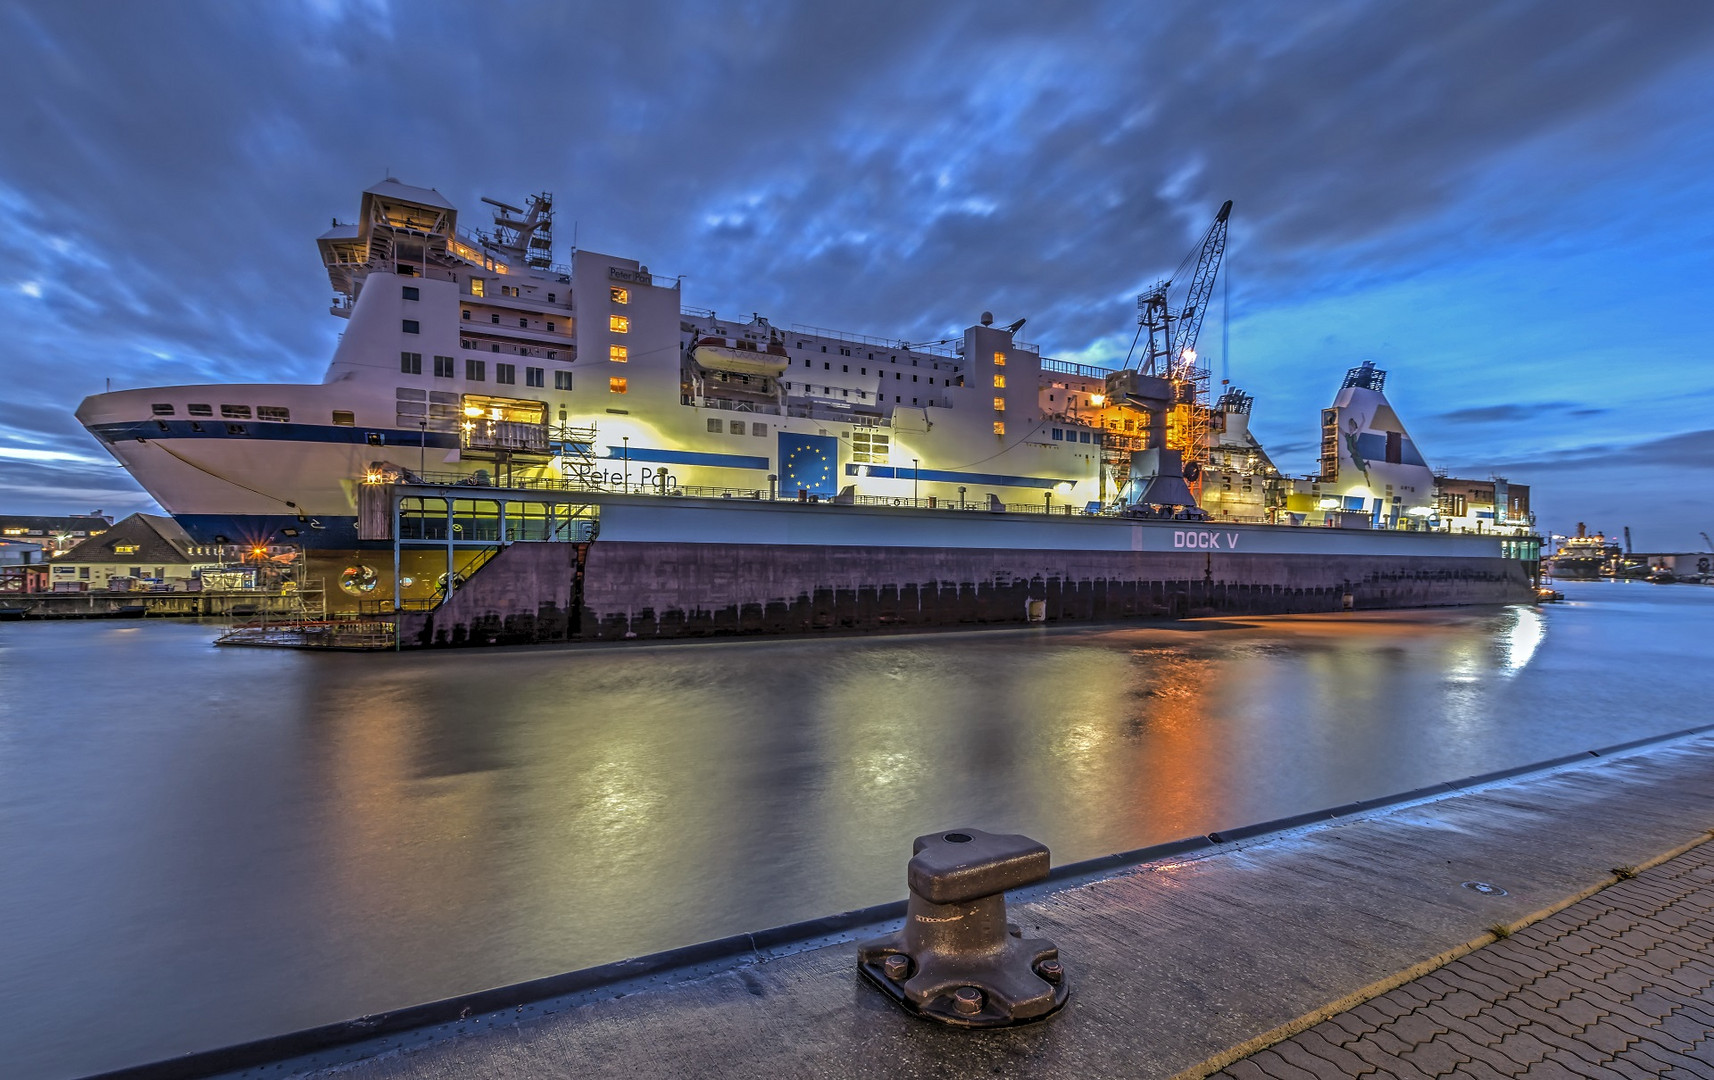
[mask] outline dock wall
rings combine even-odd
[[[602,540],[589,544],[519,544],[506,547],[437,611],[406,615],[400,643],[422,647],[926,628],[950,626],[1341,611],[1348,594],[1357,610],[1522,602],[1534,598],[1527,563],[1495,556],[1427,555],[1405,550],[1367,554],[1032,549],[1016,550],[818,544],[740,544]]]

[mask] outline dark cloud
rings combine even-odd
[[[1563,402],[1543,402],[1539,403],[1514,403],[1458,409],[1433,415],[1430,419],[1457,424],[1509,424],[1535,421],[1548,414],[1557,413],[1573,417],[1586,418],[1605,414],[1611,410]]]

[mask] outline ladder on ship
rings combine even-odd
[[[601,467],[596,454],[597,425],[580,426],[563,424],[554,430],[551,442],[558,453],[559,464],[563,477],[573,485],[588,488],[599,488]]]

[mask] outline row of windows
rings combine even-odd
[[[521,356],[541,357],[550,360],[559,360],[557,349],[548,349],[521,344],[507,344],[504,351]],[[480,347],[473,339],[461,338],[459,347],[474,351]],[[489,350],[494,353],[502,352],[501,343],[489,342]],[[568,362],[575,359],[575,348],[567,358]]]
[[[255,406],[254,419],[273,422],[290,422],[290,410],[284,407]],[[252,416],[252,408],[248,405],[222,404],[220,415],[227,419],[249,420]],[[194,417],[210,417],[214,416],[212,404],[191,403],[186,406],[187,414]],[[176,406],[170,403],[153,403],[151,407],[155,417],[176,415]]]
[[[996,385],[998,387],[1004,387],[1004,377],[996,375]],[[950,386],[954,384],[950,378],[941,379],[941,385]],[[895,380],[902,381],[902,372],[894,372]],[[812,362],[806,358],[803,362],[805,367],[812,367]],[[824,362],[824,370],[830,371],[832,365],[828,362]],[[845,373],[849,373],[849,365],[842,365],[841,371]],[[867,367],[860,368],[859,374],[867,376]],[[919,376],[913,373],[912,382],[919,382]],[[935,385],[935,380],[932,376],[928,381],[930,385]],[[884,373],[877,371],[878,376],[884,379]]]
[[[842,346],[839,350],[840,355],[847,356],[853,356],[851,348]],[[888,363],[898,363],[898,356],[894,354],[886,357]],[[875,352],[869,352],[865,355],[869,361],[875,361],[877,357]],[[799,339],[795,344],[798,349],[806,348],[806,342]],[[910,360],[912,366],[918,366],[919,360],[913,356]],[[823,345],[819,348],[822,353],[828,353],[828,346]],[[934,362],[932,366],[934,370],[940,370],[939,362]],[[996,362],[1003,365],[1004,360],[998,358]],[[715,327],[716,331],[720,333],[720,327]],[[1003,357],[1003,354],[996,354],[997,357]]]
[[[1073,442],[1090,443],[1099,439],[1092,438],[1091,431],[1079,431],[1070,429],[1050,428],[1051,439]]]
[[[720,433],[728,428],[732,435],[746,435],[746,422],[741,420],[724,421],[718,418],[707,419],[707,430],[712,433]],[[751,435],[760,437],[768,435],[768,424],[757,422],[749,425]]]
[[[480,298],[487,296],[487,285],[485,279],[473,276],[470,280],[470,295]],[[522,289],[518,286],[501,284],[500,289],[500,295],[505,297],[520,298]],[[557,294],[549,291],[546,295],[546,301],[551,304],[557,303]],[[407,296],[406,299],[417,299],[413,296]]]
[[[556,332],[557,323],[550,321],[544,321],[543,326],[548,333]],[[518,319],[518,328],[529,329],[529,319],[521,315]],[[501,325],[501,317],[499,313],[490,313],[490,323],[494,325]],[[472,310],[466,309],[461,312],[463,320],[472,321]]]

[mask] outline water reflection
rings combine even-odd
[[[1684,727],[1700,717],[1714,650],[1698,590],[1590,588],[1581,606],[1417,612],[912,637],[364,657],[210,650],[208,629],[185,624],[5,626],[0,637],[0,797],[0,1005],[0,1056],[22,1077],[88,1072],[896,898],[913,835],[962,823],[1030,833],[1066,862]],[[93,1006],[115,1017],[111,1041],[91,1046],[76,1022]],[[194,694],[160,686],[162,670]]]

